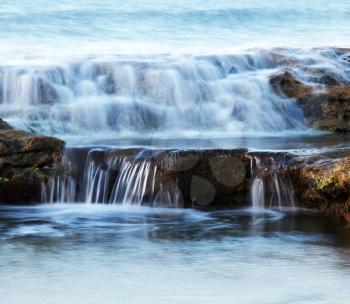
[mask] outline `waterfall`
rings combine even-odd
[[[154,206],[181,207],[183,203],[180,192],[175,185],[170,185],[164,182],[161,173],[157,174],[157,166],[153,164],[150,160],[145,159],[139,160],[121,156],[111,156],[104,162],[93,158],[95,150],[91,150],[88,154],[82,177],[72,175],[67,178],[57,177],[51,178],[47,183],[43,183],[41,189],[41,201],[51,203],[70,203],[79,201],[88,204],[110,204],[133,205],[139,206],[143,204]],[[67,163],[67,158],[63,161]],[[80,189],[76,186],[80,184]],[[157,188],[155,183],[157,180]]]
[[[261,209],[265,207],[265,195],[264,182],[263,178],[259,177],[255,176],[257,177],[254,177],[251,188],[251,195],[252,207],[255,209]]]
[[[313,52],[290,50],[254,50],[228,55],[182,55],[177,56],[163,55],[142,57],[125,55],[104,57],[94,56],[73,60],[59,64],[0,66],[0,116],[14,126],[43,134],[59,136],[74,143],[81,143],[81,138],[87,138],[88,142],[100,139],[157,135],[173,137],[197,135],[206,136],[234,136],[251,135],[256,136],[288,131],[305,132],[308,128],[304,125],[303,114],[295,100],[280,96],[271,88],[270,77],[288,68],[298,80],[322,88],[321,76],[328,74],[345,84],[349,82],[343,58],[339,56],[331,56],[335,52],[315,50]],[[322,75],[310,71],[310,61],[322,71]]]
[[[38,133],[49,134],[67,138],[83,136],[101,138],[120,136],[137,136],[151,134],[181,135],[214,132],[236,136],[249,133],[256,134],[290,130],[305,130],[302,113],[294,101],[286,99],[274,93],[269,85],[269,75],[275,72],[278,64],[269,53],[259,52],[242,53],[244,54],[212,56],[158,56],[154,58],[131,57],[119,56],[108,59],[88,58],[59,65],[39,66],[12,66],[0,67],[0,116],[18,128],[27,129]]]
[[[74,178],[70,177],[66,178],[57,177],[53,177],[46,183],[42,183],[41,188],[41,201],[44,202],[56,203],[65,202],[74,202],[76,195],[76,182]]]
[[[293,186],[289,177],[279,168],[274,159],[270,158],[267,163],[262,161],[259,157],[251,157],[251,172],[252,180],[250,190],[251,204],[253,209],[262,209],[266,208],[271,209],[281,209],[286,207],[291,208],[295,208],[296,204]]]
[[[196,207],[197,195],[205,197],[209,192],[210,202],[224,206],[230,205],[234,207],[246,203],[249,196],[253,209],[275,209],[292,208],[296,206],[291,178],[284,169],[283,164],[293,159],[284,153],[279,155],[275,153],[248,153],[242,150],[207,150],[197,151],[194,158],[194,152],[173,150],[147,149],[86,148],[71,148],[67,150],[61,164],[66,168],[64,177],[59,175],[42,184],[41,195],[41,201],[51,203],[64,203],[83,202],[87,204],[111,204],[162,207]],[[224,173],[226,166],[234,166],[238,170],[237,163],[241,163],[242,174],[233,174],[232,178],[239,178],[237,185],[233,186],[213,173],[213,159],[220,159],[218,166]],[[203,181],[198,189],[194,182],[199,179]],[[231,169],[223,174],[228,180]],[[206,187],[210,190],[207,194]]]
[[[143,161],[135,164],[124,159],[122,163],[121,169],[116,183],[114,185],[110,199],[110,203],[120,203],[124,205],[131,203],[137,205],[141,205],[148,190],[151,195],[155,194],[154,193],[154,185],[157,168],[150,163],[151,162]]]

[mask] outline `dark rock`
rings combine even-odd
[[[86,188],[83,168],[89,165],[90,160],[102,170],[108,170],[109,179],[107,196],[111,196],[113,187],[118,181],[125,161],[130,171],[124,173],[124,177],[134,175],[145,180],[145,172],[138,168],[149,168],[149,178],[142,186],[142,204],[153,202],[153,206],[162,207],[173,207],[196,208],[208,210],[243,207],[249,206],[251,201],[250,192],[254,177],[258,176],[265,179],[265,201],[271,202],[271,198],[276,197],[276,186],[272,184],[278,179],[282,200],[285,190],[292,190],[296,206],[312,209],[323,213],[335,215],[350,220],[350,148],[341,148],[330,150],[321,154],[305,155],[301,156],[286,152],[249,152],[244,149],[207,149],[201,150],[141,149],[135,148],[123,149],[83,147],[66,149],[66,156],[70,163],[69,174],[76,180],[78,192],[76,196],[80,201],[85,199]],[[28,181],[36,180],[29,169],[25,175]],[[44,156],[37,156],[36,162],[41,164],[41,159],[46,160],[47,156],[44,151]],[[135,180],[125,186],[141,190],[139,186],[135,186]],[[27,166],[27,161],[20,161],[12,156],[12,161]],[[57,161],[51,159],[51,164]],[[22,179],[22,174],[17,176]]]
[[[64,144],[61,140],[52,137],[40,136],[36,136],[28,132],[12,129],[5,123],[3,128],[0,131],[0,203],[14,203],[19,204],[35,202],[39,202],[40,189],[41,183],[46,181],[59,170],[61,170],[60,165]]]
[[[314,159],[305,164],[300,167],[294,179],[294,186],[297,192],[297,193],[301,207],[311,208],[324,213],[339,216],[350,222],[350,156],[337,159]]]
[[[11,130],[12,128],[9,124],[0,118],[0,130]]]
[[[273,76],[270,79],[270,83],[274,91],[289,98],[293,98],[297,100],[304,114],[306,124],[313,127],[324,130],[346,132],[350,131],[350,86],[327,85],[325,89],[317,90],[310,85],[303,83],[295,78],[295,77],[291,72],[287,71],[282,74]]]

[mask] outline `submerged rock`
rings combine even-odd
[[[32,203],[38,202],[40,198],[40,191],[41,183],[47,181],[49,177],[55,174],[61,168],[60,163],[63,150],[64,144],[61,140],[51,137],[34,135],[28,132],[13,129],[4,121],[0,119],[0,203],[11,203],[15,204]]]
[[[52,84],[50,84],[47,80],[40,78],[39,77],[37,85],[38,95],[38,100],[40,103],[45,104],[51,105],[55,103],[59,100],[59,98],[58,94]]]

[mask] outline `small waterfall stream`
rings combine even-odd
[[[150,161],[143,159],[141,160],[118,156],[112,156],[103,162],[93,159],[93,150],[88,153],[82,176],[69,176],[68,178],[56,177],[51,178],[47,183],[43,183],[41,188],[41,201],[51,203],[70,203],[79,201],[88,204],[111,204],[134,205],[139,206],[143,203],[154,206],[181,207],[181,198],[176,187],[171,188],[163,183],[161,174],[156,175],[157,171],[157,166]],[[157,190],[155,186],[156,179],[158,183]],[[67,162],[67,157],[63,162]]]
[[[219,176],[219,180],[210,180],[210,162],[210,155],[202,159],[198,166],[198,171],[193,167],[199,160],[198,153],[195,157],[191,154],[178,158],[173,156],[171,151],[154,152],[150,151],[131,151],[117,150],[107,151],[100,149],[92,149],[85,152],[86,161],[81,159],[79,164],[76,159],[83,157],[78,155],[75,160],[69,158],[73,156],[66,155],[63,160],[64,166],[70,170],[68,177],[57,176],[42,185],[41,196],[42,202],[59,203],[83,202],[87,204],[115,204],[140,206],[145,205],[159,207],[192,207],[198,195],[204,195],[204,201],[208,201],[206,195],[213,200],[215,195],[229,202],[242,190],[237,190],[225,180],[230,176]],[[253,209],[270,209],[295,208],[295,202],[293,186],[289,177],[281,168],[279,160],[275,160],[273,156],[256,156],[247,155],[246,164],[236,165],[240,160],[235,156],[231,155],[231,160],[226,164],[250,170],[250,176],[244,187],[244,193],[245,199],[237,204],[246,204],[250,201]],[[176,167],[176,162],[182,162],[187,164],[184,168],[187,173],[181,175],[181,170],[176,173],[172,173],[165,167],[170,163]],[[194,183],[199,180],[201,181],[200,187]],[[163,167],[164,161],[168,164]],[[186,195],[186,203],[183,201]]]
[[[275,161],[271,158],[269,163],[263,163],[259,157],[256,156],[251,158],[251,170],[252,180],[250,190],[251,204],[253,209],[262,209],[266,208],[271,209],[281,209],[286,207],[291,208],[295,208],[296,205],[294,192],[292,183],[288,175],[281,171]]]

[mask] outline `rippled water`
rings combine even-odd
[[[25,207],[0,207],[0,303],[30,303],[147,303],[345,303],[349,300],[350,266],[350,231],[341,223],[301,211],[297,213],[242,210],[206,213],[192,210],[176,210],[98,206],[90,207],[77,205]]]

